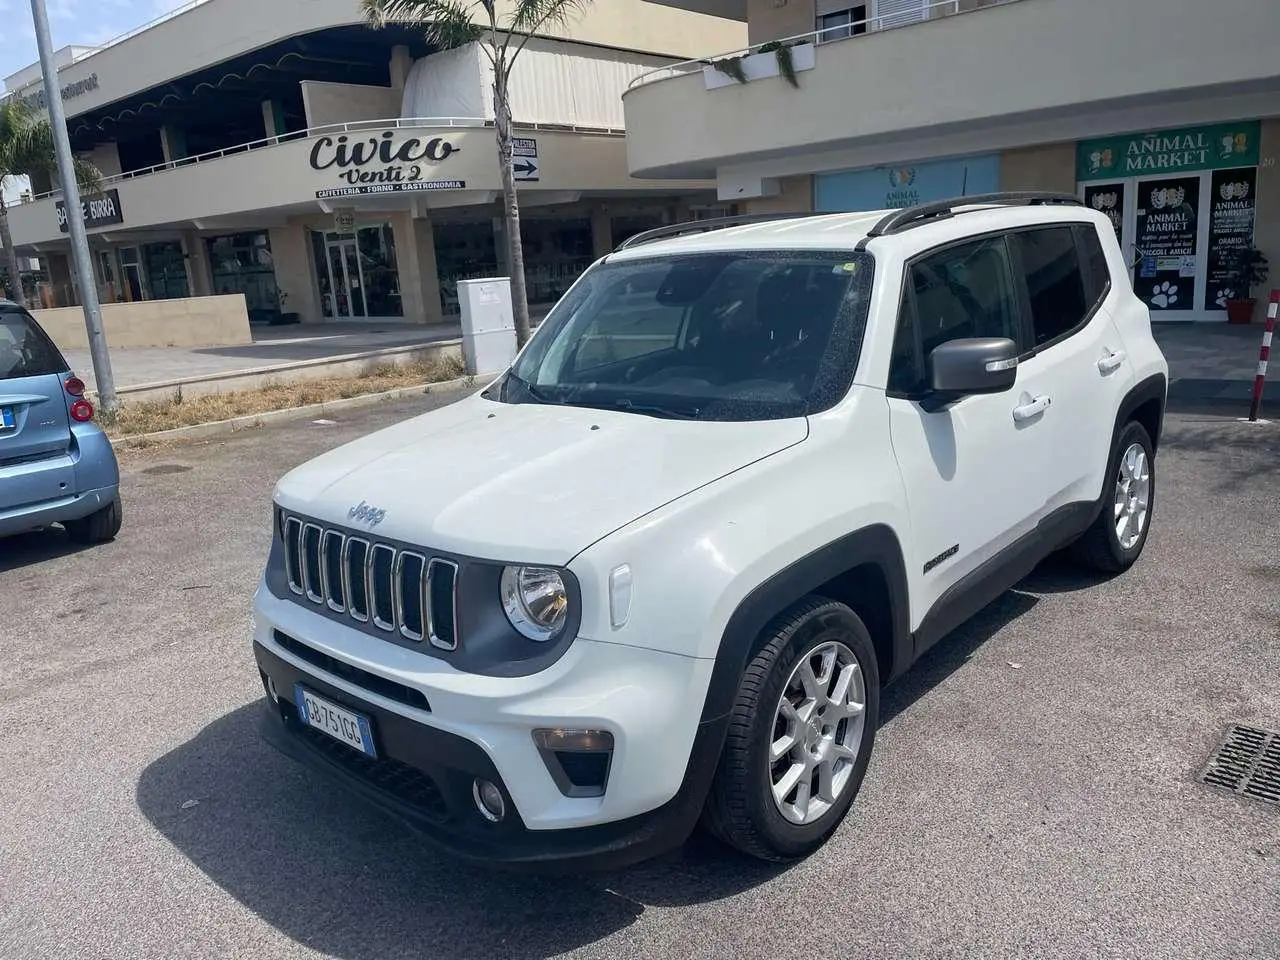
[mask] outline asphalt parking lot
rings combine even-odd
[[[791,958],[1005,957],[1280,958],[1280,808],[1221,794],[1195,780],[1228,722],[1280,728],[1280,424],[1254,427],[1211,416],[1172,416],[1160,458],[1155,525],[1144,559],[1124,578],[1088,582],[1053,560],[951,637],[886,694],[884,722],[861,798],[834,840],[809,860],[785,870],[759,868],[700,841],[666,858],[609,875],[542,880],[498,874],[444,860],[394,822],[321,785],[259,741],[254,726],[262,692],[249,648],[249,603],[269,541],[269,492],[285,470],[341,442],[450,398],[433,396],[359,412],[335,425],[285,424],[210,443],[123,453],[126,525],[116,543],[77,553],[55,532],[0,543],[0,958],[334,957],[353,960],[404,958],[644,957]]]

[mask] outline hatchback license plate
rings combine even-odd
[[[301,719],[308,725],[361,752],[370,757],[376,757],[370,720],[365,716],[340,706],[312,692],[299,683],[295,685],[295,699]]]
[[[14,412],[12,407],[2,407],[0,410],[0,430],[6,431],[15,429],[16,423]]]

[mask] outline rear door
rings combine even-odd
[[[68,401],[63,382],[68,375],[67,364],[55,345],[24,310],[11,304],[0,304],[0,510],[74,494],[74,466],[70,455],[71,434]]]

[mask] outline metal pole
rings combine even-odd
[[[1271,292],[1258,365],[1255,377],[1251,406],[1248,421],[1255,422],[1259,420],[1265,379],[1267,371],[1272,340],[1280,307],[1280,288]]]
[[[94,279],[78,184],[76,178],[57,72],[53,57],[53,48],[48,18],[44,0],[31,0],[31,4],[45,92],[72,248],[72,256],[79,284],[99,403],[104,419],[109,421],[117,412],[118,404],[105,334],[101,323],[101,311]]]

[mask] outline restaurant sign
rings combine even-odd
[[[1080,142],[1077,147],[1077,181],[1122,179],[1137,176],[1255,166],[1259,163],[1261,128],[1260,120],[1239,123],[1160,131]]]
[[[86,229],[90,229],[123,223],[123,215],[118,190],[112,189],[101,193],[81,197],[81,204],[83,220]],[[69,232],[65,201],[58,200],[54,206],[60,230],[63,234]]]
[[[313,171],[333,176],[334,184],[316,191],[316,199],[389,193],[465,189],[465,180],[437,179],[434,175],[440,165],[462,149],[443,137],[397,136],[396,131],[385,131],[378,135],[355,137],[347,135],[318,137],[309,154],[309,165]]]

